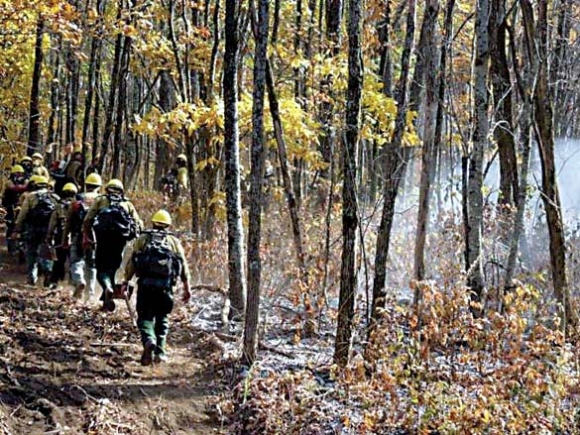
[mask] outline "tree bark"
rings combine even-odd
[[[126,147],[126,136],[123,129],[125,127],[128,92],[128,82],[130,54],[132,47],[132,41],[130,37],[125,37],[123,47],[121,58],[121,63],[119,72],[118,89],[118,100],[116,106],[116,110],[114,130],[112,165],[112,177],[117,178],[122,177],[122,170],[123,166],[121,161],[122,157],[122,152]]]
[[[78,101],[80,85],[80,63],[75,52],[75,48],[69,42],[66,54],[66,67],[68,74],[68,79],[66,89],[66,143],[72,143],[76,142],[76,132],[78,105]]]
[[[269,24],[269,0],[259,0],[258,5],[255,41],[254,71],[253,110],[252,118],[253,124],[251,156],[251,185],[249,215],[248,254],[248,294],[246,310],[244,336],[244,358],[247,364],[251,365],[256,359],[257,353],[261,276],[262,271],[260,250],[261,240],[261,229],[265,151],[264,124],[264,105],[267,69],[268,68],[267,53]]]
[[[60,48],[61,44],[60,37],[54,37],[53,40],[58,40],[58,45],[52,50],[53,64],[53,79],[50,88],[50,103],[51,109],[48,123],[47,140],[47,145],[53,147],[52,157],[56,158],[57,154],[57,145],[56,141],[57,135],[57,116],[60,109],[60,94],[61,90],[60,86],[61,64],[60,65],[61,59]]]
[[[285,193],[292,226],[293,238],[298,262],[303,278],[307,277],[302,236],[299,213],[299,207],[296,200],[290,172],[288,164],[287,149],[279,108],[278,100],[274,85],[274,78],[270,62],[268,62],[267,74],[266,79],[269,100],[269,104],[278,150],[278,154],[284,189]]]
[[[555,297],[563,307],[565,319],[570,327],[576,327],[578,323],[578,317],[572,304],[566,268],[566,250],[564,230],[561,212],[561,205],[557,182],[554,154],[553,117],[552,101],[550,96],[548,70],[548,31],[547,0],[540,0],[537,4],[537,20],[536,29],[538,64],[536,87],[533,100],[534,110],[534,129],[538,144],[542,170],[542,188],[541,192],[547,219],[550,241],[550,256]],[[523,0],[524,4],[528,0]]]
[[[44,54],[42,46],[42,42],[44,33],[44,22],[43,18],[39,16],[36,29],[35,50],[35,56],[30,97],[29,114],[29,129],[27,154],[31,155],[36,152],[42,152],[41,148],[40,127],[40,83],[43,63],[44,61]]]
[[[156,143],[156,152],[154,176],[154,185],[155,189],[161,189],[161,178],[169,172],[171,164],[169,145],[165,140],[159,138]],[[163,113],[167,113],[174,109],[175,105],[175,89],[172,82],[169,71],[163,71],[160,73],[159,92],[159,106]]]
[[[329,75],[323,79],[322,90],[328,97],[328,101],[325,101],[321,104],[320,115],[323,132],[320,141],[320,151],[324,162],[330,166],[330,162],[333,156],[335,137],[334,129],[332,123],[333,113],[334,109],[332,101],[333,86],[333,77]],[[330,56],[334,57],[338,55],[340,51],[342,14],[343,10],[343,0],[327,0],[326,5],[326,35],[330,49]],[[328,178],[329,174],[329,170],[325,169],[320,172],[321,178]]]
[[[483,225],[483,163],[489,129],[488,108],[488,93],[487,88],[489,64],[489,35],[488,27],[490,11],[490,0],[479,0],[476,18],[475,33],[476,41],[474,67],[474,126],[472,138],[473,145],[468,159],[469,161],[467,187],[467,197],[463,198],[466,203],[467,216],[465,240],[465,255],[468,287],[470,288],[472,300],[477,303],[481,301],[484,286],[482,237]],[[479,308],[474,306],[474,313],[479,314]]]
[[[531,139],[533,110],[532,105],[533,83],[536,69],[534,31],[532,26],[528,25],[533,18],[530,14],[531,7],[525,11],[527,6],[523,5],[524,15],[524,30],[523,47],[521,51],[523,55],[524,73],[521,73],[518,61],[519,56],[516,52],[514,32],[510,32],[510,44],[512,55],[513,70],[519,95],[522,102],[519,119],[519,142],[521,149],[521,163],[519,171],[519,184],[516,213],[513,224],[513,229],[509,242],[509,251],[504,282],[504,293],[513,287],[513,278],[515,273],[521,238],[525,233],[525,213],[531,150]]]
[[[90,116],[97,84],[97,63],[99,60],[100,55],[101,39],[100,32],[96,32],[98,33],[92,36],[90,53],[89,68],[87,76],[87,91],[86,95],[83,121],[82,136],[83,165],[86,167],[88,154],[87,145],[89,134],[89,128],[91,119]],[[101,16],[102,14],[103,0],[97,0],[96,7],[97,13]],[[95,111],[93,116],[97,117],[98,113]]]
[[[224,104],[224,116],[225,130],[224,135],[225,157],[225,181],[228,235],[229,296],[232,309],[230,315],[234,317],[241,317],[245,310],[245,299],[246,295],[244,266],[244,236],[242,222],[239,137],[238,116],[238,84],[240,25],[239,1],[235,0],[226,0],[225,5],[225,45],[223,82]]]
[[[492,0],[490,19],[490,56],[491,62],[490,69],[493,88],[493,97],[495,117],[494,136],[498,147],[500,167],[500,193],[499,204],[506,206],[513,206],[517,205],[519,186],[518,180],[516,150],[513,122],[512,86],[506,50],[507,31],[506,10],[505,0]]]
[[[105,111],[105,122],[101,147],[101,151],[98,162],[98,167],[99,173],[103,173],[110,142],[114,127],[114,117],[117,98],[118,84],[120,78],[121,58],[123,47],[123,35],[119,34],[116,39],[114,53],[113,66],[110,81],[108,101]],[[117,19],[121,18],[121,3],[120,1]]]
[[[422,281],[425,277],[425,249],[430,207],[430,190],[435,170],[436,159],[435,148],[435,124],[439,103],[437,91],[438,87],[438,81],[444,78],[444,70],[437,77],[437,62],[436,58],[437,52],[435,33],[436,22],[439,11],[439,0],[430,0],[426,6],[422,32],[425,36],[426,42],[422,54],[424,61],[424,82],[420,85],[425,88],[425,96],[423,128],[422,168],[420,178],[420,188],[417,231],[415,247],[414,278]]]
[[[413,50],[413,44],[415,28],[416,0],[410,0],[408,4],[407,24],[405,41],[401,61],[401,72],[396,93],[396,97],[398,110],[395,122],[395,129],[392,141],[386,147],[384,162],[384,173],[386,178],[383,187],[383,205],[375,255],[375,274],[373,286],[373,296],[369,334],[369,338],[379,318],[380,309],[384,306],[386,298],[386,267],[397,194],[407,161],[402,145],[402,141],[406,125],[406,119],[408,103],[408,85],[410,70],[410,62]]]
[[[381,45],[379,68],[378,72],[381,78],[383,87],[383,93],[388,96],[392,96],[392,89],[393,85],[392,80],[392,66],[390,41],[391,19],[391,1],[386,1],[383,17],[377,28]],[[384,147],[380,149],[375,141],[372,150],[372,170],[370,174],[369,201],[371,204],[375,202],[380,185],[378,176],[382,173],[381,168],[381,163],[383,163],[385,151]]]
[[[364,73],[362,57],[362,15],[363,11],[362,2],[355,0],[349,0],[348,36],[349,40],[349,50],[348,54],[349,72],[347,95],[347,104],[345,117],[346,131],[346,142],[344,146],[343,166],[344,176],[342,197],[343,201],[342,224],[342,233],[343,241],[338,320],[335,347],[334,362],[343,368],[348,363],[353,329],[354,306],[357,288],[356,257],[356,244],[358,224],[358,214],[356,182],[357,178],[357,148],[359,144],[360,116]]]

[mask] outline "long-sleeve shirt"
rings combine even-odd
[[[183,283],[185,284],[190,282],[190,273],[187,261],[183,247],[180,241],[174,236],[170,234],[165,235],[168,248],[180,258],[182,264],[181,275],[180,277]],[[126,264],[125,269],[125,280],[129,281],[136,273],[134,262],[134,256],[145,249],[150,240],[151,234],[147,232],[140,235],[133,245],[133,251]]]
[[[96,217],[100,210],[104,208],[109,207],[110,203],[108,195],[102,195],[97,197],[88,211],[83,223],[83,231],[86,235],[91,233],[93,224]],[[143,224],[133,204],[129,200],[125,199],[120,202],[120,206],[125,209],[134,220],[139,230],[143,229]]]
[[[47,194],[51,200],[54,204],[55,208],[57,208],[59,203],[58,196],[48,191],[48,189],[41,189],[34,192],[30,192],[25,198],[22,204],[20,212],[16,221],[15,228],[16,232],[21,232],[22,228],[28,217],[29,212],[38,204],[39,198],[41,196]]]
[[[44,176],[48,178],[50,178],[50,173],[46,167],[42,165],[37,165],[39,166],[33,166],[32,171],[32,175],[35,175]]]
[[[67,181],[72,182],[79,187],[82,183],[83,173],[82,166],[82,162],[77,160],[73,160],[68,163],[65,169],[65,173]]]
[[[2,200],[2,204],[7,207],[13,206],[17,204],[20,197],[22,193],[26,191],[28,187],[26,179],[22,179],[20,183],[13,180],[9,180],[5,189]]]
[[[76,201],[71,202],[67,209],[62,242],[64,244],[68,244],[70,236],[78,236],[81,234],[72,234],[76,232],[82,232],[82,228],[83,222],[74,222],[77,218],[76,213],[78,213],[78,208],[81,207],[81,201],[85,205],[90,208],[95,201],[100,195],[98,192],[86,192],[81,195],[81,198]]]
[[[62,241],[62,235],[61,231],[64,229],[64,225],[67,213],[71,200],[62,200],[53,212],[50,219],[47,233],[47,237],[48,241],[52,242],[52,239],[56,237],[55,243],[60,244]]]
[[[185,167],[180,167],[177,171],[177,182],[179,190],[183,191],[187,189],[188,187],[188,175],[187,168]]]

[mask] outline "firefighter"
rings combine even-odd
[[[63,188],[57,208],[53,212],[50,219],[48,229],[46,240],[47,245],[53,247],[54,251],[54,255],[52,269],[49,284],[49,288],[56,289],[59,281],[65,280],[65,266],[69,251],[68,247],[62,243],[66,216],[70,205],[78,191],[77,187],[72,183],[67,183]]]
[[[179,202],[180,198],[186,194],[188,186],[187,157],[184,153],[177,156],[175,166],[171,168],[168,174],[161,179],[161,187],[166,199],[171,199],[172,201]]]
[[[177,188],[179,193],[183,194],[187,190],[188,186],[187,158],[185,154],[181,154],[176,157],[177,177]]]
[[[37,152],[33,154],[31,158],[32,162],[32,174],[34,175],[38,175],[46,177],[48,179],[50,179],[50,174],[48,170],[44,165],[44,160],[43,155]]]
[[[20,213],[17,218],[15,228],[12,237],[17,239],[20,235],[24,228],[26,231],[26,256],[28,280],[28,284],[32,285],[36,285],[38,278],[39,268],[44,276],[44,285],[48,286],[50,278],[50,274],[52,266],[50,259],[45,255],[41,255],[41,249],[46,247],[45,242],[48,230],[49,221],[53,211],[58,207],[58,196],[49,191],[49,181],[47,177],[37,175],[32,181],[34,184],[34,191],[27,195],[23,202]]]
[[[8,248],[8,252],[13,255],[16,251],[16,244],[11,238],[14,229],[17,209],[19,205],[20,196],[28,189],[28,181],[25,175],[25,171],[22,166],[17,164],[12,167],[10,172],[10,176],[2,198],[2,205],[6,210],[6,237]]]
[[[67,165],[65,169],[65,177],[67,181],[74,183],[79,186],[82,186],[83,180],[83,154],[79,151],[75,151],[72,155],[70,160]]]
[[[87,176],[85,183],[85,192],[78,195],[76,200],[69,207],[67,214],[62,242],[64,246],[70,246],[70,258],[71,278],[75,288],[73,297],[87,301],[91,299],[95,292],[96,279],[95,252],[94,246],[88,246],[87,249],[83,249],[82,242],[82,229],[83,221],[89,209],[100,194],[99,190],[102,185],[102,180],[99,174],[93,173]]]
[[[112,179],[106,185],[106,194],[98,197],[88,211],[83,223],[83,249],[95,248],[95,261],[97,272],[97,279],[103,290],[101,298],[103,302],[103,310],[113,311],[115,307],[112,297],[115,286],[115,275],[122,262],[124,250],[128,241],[134,239],[142,227],[142,223],[134,206],[124,195],[124,186],[120,180]]]
[[[19,165],[20,164],[24,169],[26,178],[30,178],[33,174],[33,161],[31,157],[29,156],[25,156],[20,159]]]
[[[138,279],[137,302],[138,325],[143,346],[143,351],[140,364],[145,365],[167,361],[167,352],[166,345],[169,326],[168,316],[173,309],[174,301],[173,291],[179,279],[183,284],[183,292],[182,299],[185,304],[190,300],[190,277],[189,270],[182,245],[178,239],[168,231],[172,224],[171,214],[164,210],[160,210],[151,217],[152,229],[144,231],[134,244],[133,251],[125,268],[125,282],[123,286],[127,288],[127,283],[136,275]]]

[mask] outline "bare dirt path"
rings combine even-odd
[[[219,392],[204,340],[189,326],[193,307],[178,307],[172,315],[169,349],[171,363],[144,368],[139,364],[140,348],[136,327],[131,323],[126,307],[120,305],[113,314],[100,313],[97,306],[83,306],[71,299],[70,289],[50,290],[24,285],[24,269],[6,256],[3,249],[0,264],[0,435],[73,434],[183,434],[225,434],[212,412],[210,403]]]

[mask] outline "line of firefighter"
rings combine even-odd
[[[190,301],[190,277],[186,258],[180,241],[168,231],[172,224],[171,214],[164,210],[157,211],[151,219],[152,229],[145,230],[134,205],[124,195],[124,186],[120,180],[112,179],[106,184],[104,194],[99,193],[103,184],[100,175],[92,172],[84,181],[84,192],[79,193],[77,185],[69,182],[62,187],[60,196],[52,192],[49,177],[40,169],[38,174],[26,168],[29,158],[23,158],[20,163],[12,167],[9,181],[5,191],[2,204],[6,211],[8,249],[13,253],[24,245],[28,285],[36,285],[40,272],[44,279],[43,286],[56,289],[65,276],[65,265],[68,257],[70,264],[70,276],[74,287],[73,298],[88,301],[95,293],[96,280],[103,290],[101,297],[103,311],[113,311],[115,307],[113,297],[117,288],[121,293],[130,291],[128,281],[137,275],[137,322],[143,346],[142,365],[167,361],[166,344],[169,325],[168,316],[173,308],[173,291],[179,279],[183,285],[183,302]],[[118,285],[114,277],[121,266],[126,244],[138,236],[125,268],[125,280]],[[31,168],[44,166],[33,163]]]

